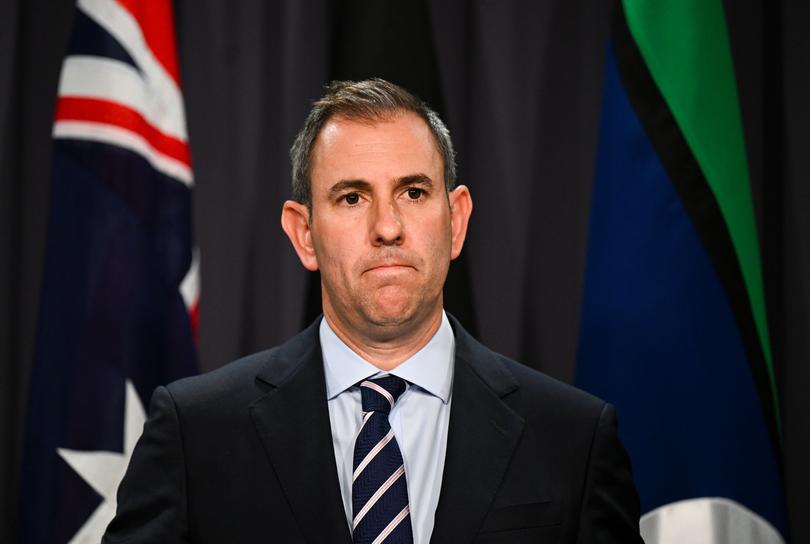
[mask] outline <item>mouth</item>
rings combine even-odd
[[[373,266],[367,269],[366,272],[393,272],[400,271],[408,269],[413,269],[413,267],[409,265],[402,263],[390,262],[392,263],[381,263]]]

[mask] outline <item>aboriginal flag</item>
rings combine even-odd
[[[722,0],[624,0],[617,13],[606,61],[600,139],[594,183],[576,384],[618,405],[621,418],[621,436],[630,453],[642,504],[642,533],[648,543],[696,542],[716,544],[781,543],[787,539],[785,506],[779,461],[781,440],[778,397],[772,362],[759,246],[735,76]]]
[[[194,338],[198,297],[197,258],[193,248],[191,215],[192,175],[176,52],[171,0],[79,0],[60,80],[53,132],[53,166],[45,265],[24,442],[19,533],[21,543],[98,542],[115,512],[117,487],[145,421],[144,401],[157,385],[197,372]]]

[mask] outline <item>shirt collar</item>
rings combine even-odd
[[[455,339],[446,314],[443,310],[440,327],[428,343],[414,355],[387,373],[400,377],[439,398],[446,404],[449,400],[452,385]],[[378,368],[366,361],[347,346],[333,331],[324,317],[321,321],[319,332],[325,371],[327,398],[330,400],[364,379],[382,372]]]

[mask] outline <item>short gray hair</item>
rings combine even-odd
[[[444,164],[444,184],[449,193],[456,185],[456,173],[455,154],[448,129],[436,113],[420,99],[408,91],[383,79],[376,78],[357,82],[351,81],[334,81],[326,86],[326,93],[314,103],[290,150],[292,166],[292,179],[293,199],[310,207],[312,202],[311,185],[310,178],[314,145],[323,126],[333,117],[343,117],[351,120],[376,121],[386,120],[400,112],[412,112],[424,120],[434,137]]]

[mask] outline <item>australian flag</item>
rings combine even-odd
[[[115,512],[117,487],[145,421],[144,401],[156,386],[197,371],[195,336],[198,297],[198,258],[192,242],[191,199],[193,181],[177,60],[171,0],[78,0],[68,52],[61,71],[53,132],[53,167],[45,266],[24,443],[19,534],[21,543],[97,543]]]

